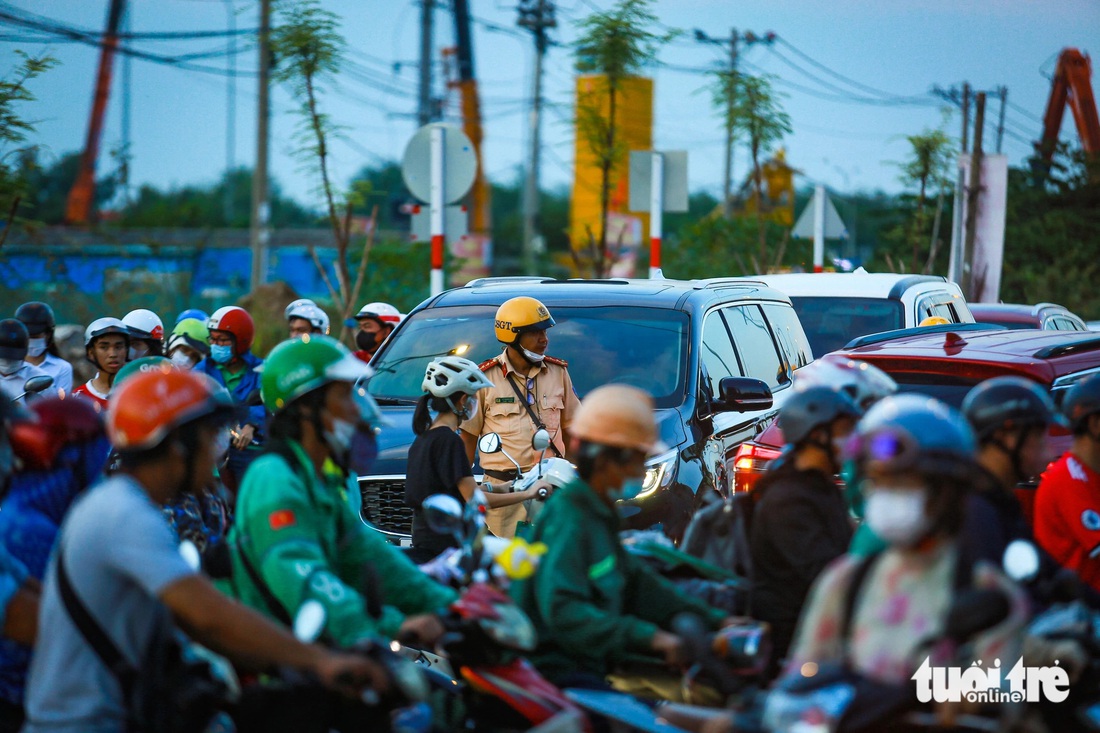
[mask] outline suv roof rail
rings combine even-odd
[[[468,282],[464,287],[477,287],[489,285],[504,284],[511,284],[528,281],[535,282],[556,282],[557,280],[553,277],[533,275],[522,275],[518,276],[503,276],[485,277],[477,278]]]
[[[1090,351],[1100,348],[1100,337],[1094,336],[1093,337],[1085,338],[1043,348],[1033,354],[1034,358],[1044,359],[1057,357],[1081,351]]]
[[[759,286],[767,287],[766,282],[746,277],[715,277],[717,278],[698,279],[694,279],[689,282],[694,289],[698,290],[730,285]]]
[[[919,326],[888,331],[857,337],[846,344],[842,349],[847,350],[907,337],[926,334],[945,333],[963,331],[988,331],[1007,330],[1004,326],[986,323],[950,323],[930,326]]]
[[[1031,314],[1033,316],[1038,316],[1045,308],[1055,308],[1065,310],[1064,307],[1054,303],[1048,302],[1041,302],[1036,304],[1032,307]]]

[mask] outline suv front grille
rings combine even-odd
[[[413,510],[405,504],[405,476],[392,476],[361,477],[359,483],[362,499],[362,507],[361,514],[363,519],[385,532],[406,537],[410,536],[412,530]]]

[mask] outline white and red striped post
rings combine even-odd
[[[818,273],[823,272],[824,260],[825,221],[826,217],[826,194],[824,185],[816,185],[814,193],[814,227],[813,250],[813,272]]]
[[[430,188],[430,213],[431,257],[430,291],[433,296],[443,292],[444,282],[445,211],[444,154],[445,131],[442,126],[435,126],[431,129],[430,148],[430,169],[431,173]]]
[[[650,258],[649,279],[655,279],[659,277],[661,268],[660,261],[661,257],[663,198],[663,154],[653,151],[651,159],[650,214]]]

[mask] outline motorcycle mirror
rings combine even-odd
[[[187,564],[193,571],[198,572],[201,568],[201,553],[195,544],[190,540],[183,540],[178,547],[178,552]]]
[[[543,428],[539,428],[534,434],[532,440],[532,446],[535,451],[545,451],[551,443],[550,436],[547,430]]]
[[[40,375],[32,377],[25,381],[23,386],[24,394],[40,393],[50,387],[54,382],[53,376]]]
[[[1038,552],[1034,544],[1027,540],[1015,539],[1006,548],[1003,555],[1002,565],[1007,575],[1016,582],[1029,582],[1035,578],[1040,568],[1040,560]]]
[[[440,494],[435,494],[426,498],[423,502],[421,508],[428,526],[436,533],[454,536],[461,541],[464,534],[464,514],[462,505],[458,500],[451,496]]]
[[[479,452],[487,454],[495,453],[502,450],[502,444],[500,436],[496,433],[487,433],[480,437],[477,444]]]
[[[310,643],[318,639],[325,625],[327,612],[324,606],[315,599],[309,599],[302,604],[293,620],[293,631],[295,638],[304,643]]]
[[[945,634],[957,643],[961,643],[978,633],[994,627],[1008,617],[1011,609],[1008,597],[1002,591],[991,589],[970,589],[958,593],[948,612],[945,624]]]

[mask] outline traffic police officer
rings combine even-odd
[[[495,432],[501,436],[503,452],[481,456],[481,467],[488,478],[506,481],[516,478],[515,467],[504,453],[510,455],[526,471],[534,466],[542,456],[532,448],[532,438],[538,427],[545,427],[552,439],[548,455],[565,457],[569,425],[580,404],[564,361],[545,354],[548,344],[547,330],[556,323],[547,308],[535,298],[523,296],[508,300],[498,308],[495,319],[496,337],[505,347],[501,354],[478,365],[493,385],[479,391],[479,410],[459,427],[469,458],[473,462],[478,438],[485,433]],[[487,519],[489,527],[497,536],[512,537],[525,509],[522,504],[488,510]]]

